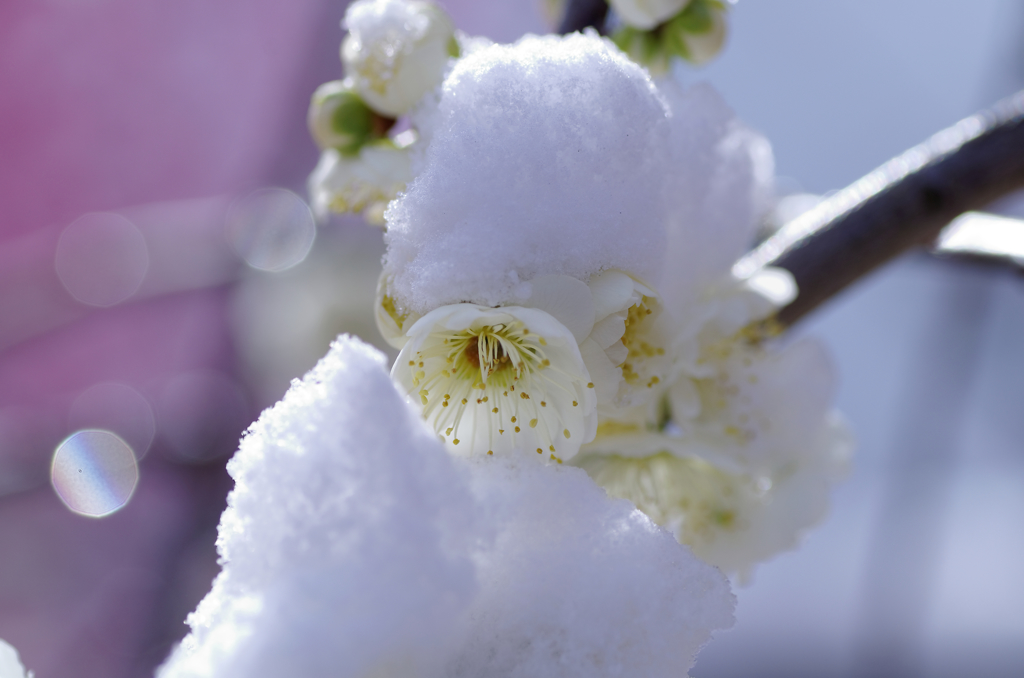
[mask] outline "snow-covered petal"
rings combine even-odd
[[[407,332],[409,339],[396,361],[391,374],[412,400],[422,405],[424,418],[451,451],[462,455],[532,453],[559,462],[575,455],[581,444],[592,439],[597,427],[596,398],[590,376],[574,337],[566,327],[542,310],[520,307],[490,308],[471,304],[456,304],[435,309],[418,320]]]

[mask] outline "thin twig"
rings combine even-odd
[[[560,35],[582,30],[588,27],[595,27],[600,33],[604,34],[604,26],[608,11],[608,5],[606,0],[568,0],[562,21],[558,28]]]
[[[930,245],[943,227],[963,212],[979,209],[1007,194],[1024,187],[1024,90],[987,110],[969,117],[892,160],[788,224],[736,264],[734,271],[745,276],[765,266],[779,266],[793,273],[800,291],[796,300],[779,312],[777,319],[783,327],[791,325],[856,280],[912,247]]]

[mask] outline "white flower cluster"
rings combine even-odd
[[[422,173],[388,209],[387,255],[377,294],[377,321],[387,341],[402,350],[391,373],[451,452],[459,455],[536,456],[553,463],[572,459],[612,494],[629,499],[709,562],[745,575],[754,564],[795,543],[801,531],[821,518],[831,483],[840,475],[849,444],[831,409],[832,375],[821,349],[810,340],[778,345],[758,325],[797,293],[788,273],[769,269],[743,281],[732,275],[731,266],[748,248],[770,198],[771,154],[765,141],[738,123],[714,91],[704,86],[685,92],[669,81],[656,88],[647,74],[594,34],[566,37],[526,37],[513,46],[490,46],[460,60],[446,78],[436,110],[436,130]]]
[[[684,674],[713,630],[731,625],[734,600],[725,576],[694,556],[625,501],[611,500],[580,469],[489,458],[461,458],[448,455],[387,376],[383,355],[353,339],[341,338],[319,364],[248,431],[228,469],[236,483],[219,528],[218,547],[223,568],[211,591],[188,620],[193,631],[158,672],[158,678],[267,678],[290,675],[318,678],[348,676],[589,678],[619,675],[673,678]]]
[[[685,92],[671,83],[661,85],[673,113],[673,150],[680,165],[667,253],[670,262],[663,278],[664,302],[674,315],[671,367],[657,398],[647,406],[604,418],[595,441],[585,447],[576,462],[613,495],[630,499],[657,522],[669,528],[705,560],[746,579],[757,563],[796,545],[801,532],[823,518],[831,485],[842,477],[852,445],[846,428],[832,409],[834,378],[824,349],[810,338],[788,343],[773,340],[772,312],[797,294],[791,276],[783,270],[766,269],[745,280],[733,276],[731,266],[748,248],[766,203],[772,161],[765,141],[739,124],[717,94],[706,85]]]
[[[832,377],[822,350],[814,342],[776,343],[771,337],[771,312],[796,294],[789,274],[771,269],[740,280],[730,267],[749,245],[768,201],[772,157],[765,141],[739,124],[712,89],[659,83],[596,32],[563,37],[527,37],[512,46],[479,45],[452,65],[425,116],[431,136],[420,171],[386,211],[388,249],[377,292],[376,317],[382,333],[400,352],[388,378],[382,355],[346,337],[249,430],[228,470],[236,482],[218,532],[223,572],[189,621],[193,631],[158,673],[159,678],[260,678],[264,676],[573,676],[684,676],[713,630],[731,625],[734,600],[722,570],[746,574],[755,563],[794,543],[800,530],[817,520],[849,448],[845,432],[831,411]],[[378,33],[349,12],[353,36]],[[352,6],[390,8],[389,1]]]
[[[414,127],[394,135],[397,119],[410,115],[420,102],[440,84],[450,59],[459,55],[460,45],[449,17],[434,3],[422,0],[358,0],[349,6],[342,24],[349,30],[340,50],[346,79],[325,83],[313,94],[308,121],[311,135],[322,150],[320,162],[310,176],[308,188],[315,212],[322,217],[328,212],[362,212],[369,222],[382,225],[384,207],[413,177],[413,149],[419,137]]]

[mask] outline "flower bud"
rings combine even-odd
[[[684,11],[667,23],[664,29],[665,50],[679,56],[696,65],[704,64],[716,56],[721,50],[725,43],[727,28],[725,17],[726,7],[723,3],[712,0],[694,0]]]
[[[454,27],[446,14],[432,3],[418,0],[360,0],[349,7],[344,22],[350,32],[342,44],[341,55],[346,73],[355,88],[371,108],[385,115],[396,117],[408,112],[426,93],[440,84],[449,58],[458,54],[458,46],[454,36]]]
[[[329,212],[366,212],[369,222],[382,226],[383,206],[393,199],[413,178],[410,152],[409,148],[398,148],[390,140],[365,144],[355,156],[347,157],[333,150],[326,150],[321,156],[321,160],[308,179],[308,188],[314,213],[321,219]]]
[[[692,0],[608,0],[615,12],[627,25],[645,30],[649,30],[682,11]]]
[[[345,156],[356,155],[361,147],[374,136],[375,115],[358,94],[345,81],[333,81],[321,85],[313,94],[308,115],[308,127],[315,142],[323,149],[336,149]]]

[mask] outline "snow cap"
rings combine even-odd
[[[609,42],[592,33],[564,36],[527,36],[512,45],[490,45],[458,61],[444,82],[422,173],[389,208],[385,270],[391,282],[391,294],[402,307],[422,313],[444,304],[467,302],[493,306],[520,301],[527,292],[520,283],[542,274],[564,274],[586,281],[592,274],[611,268],[623,269],[656,284],[665,241],[667,164],[666,155],[670,132],[666,105],[647,74]]]
[[[451,458],[387,378],[382,354],[352,339],[341,338],[318,365],[250,429],[228,468],[237,483],[220,525],[218,545],[224,570],[189,621],[193,631],[158,673],[159,678],[270,678],[287,674],[315,678],[394,675],[422,678],[499,675],[563,678],[632,675],[669,678],[684,675],[713,630],[731,625],[734,600],[727,580],[625,501],[611,499],[579,469],[492,457]]]

